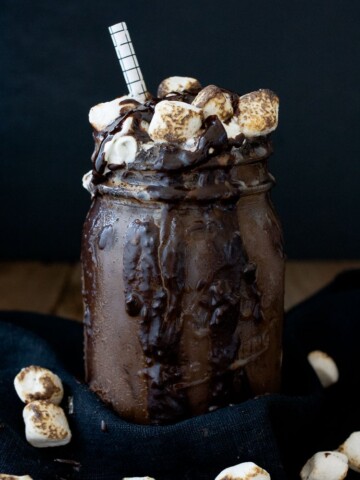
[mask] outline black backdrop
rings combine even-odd
[[[213,83],[244,93],[263,87],[275,90],[281,98],[280,125],[274,138],[276,153],[271,160],[271,170],[279,182],[272,195],[284,227],[287,254],[291,257],[359,258],[360,244],[359,200],[360,148],[359,134],[360,90],[360,5],[358,1],[321,0],[305,1],[173,0],[86,0],[0,0],[1,88],[1,219],[0,252],[2,258],[72,259],[78,258],[81,226],[91,199],[81,186],[81,176],[89,170],[92,141],[87,116],[90,106],[123,94],[126,88],[106,26],[126,20],[148,88],[154,92],[159,81],[169,75],[187,75],[197,77],[204,85]]]

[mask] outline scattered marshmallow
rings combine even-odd
[[[350,468],[356,472],[360,473],[360,431],[352,433],[347,439],[339,448],[339,452],[343,453],[348,459]]]
[[[327,388],[338,381],[339,377],[339,372],[337,366],[335,362],[329,355],[321,351],[317,350],[309,353],[307,358],[310,364],[314,370],[320,381],[323,387]]]
[[[324,451],[326,452],[319,452],[309,459],[302,469],[300,473],[301,480],[342,480],[346,477],[348,470],[348,460],[346,456],[338,452]]]
[[[0,474],[0,480],[33,480],[32,477],[28,476],[29,475],[21,476],[16,476],[8,474]]]
[[[37,400],[26,405],[23,411],[23,416],[25,424],[25,433],[27,441],[33,446],[40,448],[53,447],[65,445],[69,443],[71,439],[71,432],[66,418],[62,408],[47,401],[41,400]]]
[[[203,109],[204,114],[205,118],[211,115],[217,115],[221,121],[225,121],[230,118],[233,114],[233,109],[231,101],[231,97],[229,93],[224,92],[218,87],[214,85],[209,85],[200,91],[193,101],[192,104]]]
[[[202,110],[194,106],[184,102],[163,100],[156,105],[154,114],[149,126],[148,133],[152,140],[162,142],[166,141],[171,142],[182,142],[196,135],[200,130],[203,120],[203,114]]]
[[[155,480],[154,478],[146,476],[147,477],[125,477],[121,480]]]
[[[189,77],[173,76],[174,77],[169,77],[163,80],[159,85],[157,94],[159,98],[163,98],[168,94],[173,92],[176,93],[182,93],[186,91],[193,92],[197,92],[202,89],[201,85],[197,79]]]
[[[260,90],[241,96],[239,100],[239,107],[240,113],[238,117],[238,121],[243,134],[248,137],[254,137],[268,134],[274,130],[275,130],[278,124],[278,118],[279,100],[275,93],[270,90],[264,89],[260,89]]]
[[[123,164],[133,162],[135,159],[137,151],[137,143],[136,139],[132,136],[128,135],[123,136],[121,131],[120,133],[115,134],[111,141],[107,142],[104,147],[105,155],[105,159],[108,164],[123,165]]]
[[[36,400],[47,400],[55,404],[60,404],[64,394],[62,382],[58,376],[49,370],[45,368],[33,365],[22,369],[17,375],[14,380],[14,386],[17,393],[20,398],[25,404]]]
[[[225,469],[217,476],[215,480],[247,480],[251,478],[253,480],[270,480],[271,478],[268,472],[263,469],[252,462],[245,462]]]

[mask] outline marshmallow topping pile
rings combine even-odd
[[[195,166],[198,162],[226,151],[230,153],[244,144],[266,136],[277,128],[278,120],[279,99],[272,91],[264,89],[240,96],[234,93],[211,84],[203,89],[197,79],[186,77],[169,77],[160,83],[157,97],[148,96],[148,100],[143,105],[137,97],[125,96],[94,106],[89,112],[89,120],[94,130],[95,148],[93,156],[93,178],[88,173],[84,182],[84,187],[91,191],[90,182],[99,183],[106,182],[107,178],[116,175],[116,170],[130,168],[137,159],[140,163],[145,158],[150,164],[155,162],[163,148],[182,157],[182,152],[198,152],[197,157],[184,163],[184,167]]]

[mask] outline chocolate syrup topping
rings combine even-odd
[[[224,127],[216,115],[210,116],[205,119],[202,128],[202,133],[196,138],[194,147],[188,149],[184,144],[172,143],[155,143],[148,149],[139,148],[135,161],[126,165],[107,165],[105,159],[105,145],[120,131],[126,119],[133,117],[133,123],[128,134],[133,136],[139,144],[150,143],[151,139],[147,133],[141,126],[141,121],[150,122],[153,116],[156,104],[164,99],[153,98],[142,105],[133,100],[134,107],[127,110],[102,131],[94,131],[93,135],[95,143],[95,149],[92,156],[93,166],[93,181],[95,185],[107,182],[113,171],[126,168],[132,170],[177,171],[196,167],[222,152],[230,151],[232,147],[240,147],[244,142],[245,138],[242,134],[233,139],[228,139]],[[187,102],[191,103],[195,96],[189,92],[171,93],[166,96],[166,100]],[[232,103],[236,110],[238,101],[238,94],[221,89],[230,94]],[[104,174],[107,166],[110,171],[108,175]],[[128,104],[128,99],[119,103]]]

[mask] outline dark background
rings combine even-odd
[[[126,93],[126,88],[107,28],[120,20],[127,23],[148,88],[154,92],[162,78],[173,75],[195,76],[204,85],[214,83],[243,94],[259,88],[271,88],[281,97],[280,124],[274,139],[276,152],[269,163],[278,183],[272,196],[283,223],[288,256],[292,258],[358,258],[360,250],[359,194],[360,154],[359,124],[360,90],[360,2],[332,0],[292,1],[182,0],[106,1],[0,0],[1,84],[1,203],[0,253],[2,258],[58,260],[78,258],[82,222],[90,203],[89,194],[81,187],[81,178],[91,167],[92,138],[87,116],[90,106]]]

